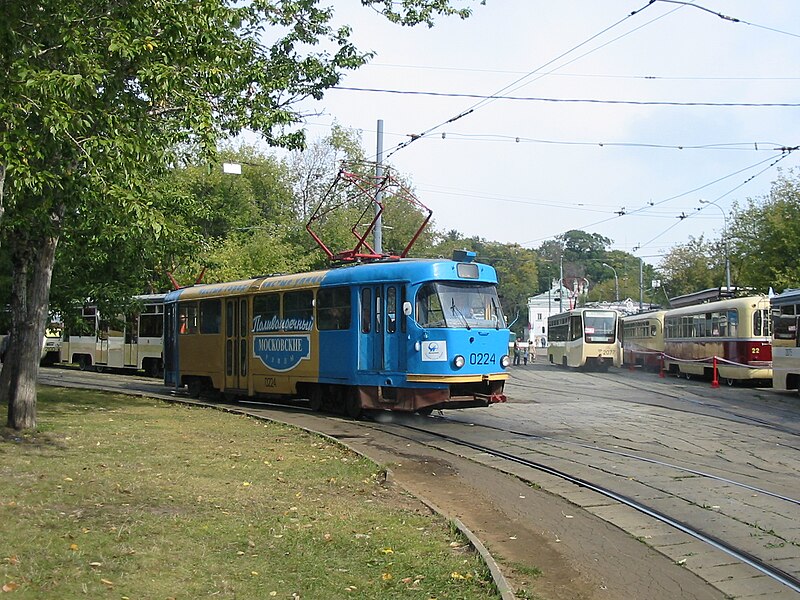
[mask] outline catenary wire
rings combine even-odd
[[[452,98],[479,98],[483,100],[502,100],[536,102],[553,103],[582,103],[612,105],[659,106],[695,107],[748,107],[786,107],[793,108],[800,107],[800,103],[794,103],[764,102],[760,103],[746,102],[702,102],[680,101],[647,101],[580,98],[553,98],[492,95],[488,96],[477,94],[388,89],[384,88],[372,88],[341,86],[334,86],[330,89],[360,92]],[[433,131],[429,130],[411,138],[415,140]],[[446,123],[454,122],[455,118],[447,121]],[[475,109],[469,109],[470,112]]]
[[[648,7],[653,3],[649,2],[644,7],[632,12],[613,24],[554,58],[530,72],[529,74],[522,77],[501,89],[497,93],[501,93],[555,62],[566,56],[600,36],[613,29]],[[446,124],[453,122],[462,118],[478,109],[487,100],[481,100],[465,110],[450,118],[424,131],[420,134],[412,136],[409,140],[404,141],[388,151],[385,157],[387,159],[400,150],[406,147],[418,139],[425,136]]]

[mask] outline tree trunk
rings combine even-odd
[[[30,236],[22,232],[8,238],[12,259],[12,296],[11,301],[12,321],[11,336],[0,378],[0,402],[8,402],[8,426],[17,430],[36,428],[36,407],[37,393],[36,386],[44,334],[47,323],[50,288],[56,248],[58,243],[63,206],[53,216],[54,228],[46,234]]]

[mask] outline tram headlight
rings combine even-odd
[[[457,369],[461,369],[465,364],[465,358],[461,355],[456,355],[453,360],[454,367]]]
[[[505,368],[509,367],[511,363],[511,359],[508,355],[504,355],[501,359],[501,365],[504,369]]]

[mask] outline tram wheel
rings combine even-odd
[[[88,362],[85,356],[80,354],[77,358],[76,362],[78,366],[79,370],[83,371],[87,370],[88,366]]]
[[[203,384],[201,380],[194,378],[187,383],[187,392],[190,397],[195,399],[199,398],[203,389]]]
[[[357,390],[353,389],[348,391],[345,402],[345,411],[348,416],[353,419],[358,419],[362,413],[362,408],[359,396]]]
[[[322,396],[322,389],[319,385],[314,385],[311,390],[309,400],[309,405],[310,409],[314,412],[321,412],[323,403]]]
[[[685,379],[687,380],[691,380],[692,379],[692,375],[688,372],[683,374]]]
[[[732,387],[735,385],[736,381],[732,378],[724,378],[724,380],[725,382],[728,387]]]
[[[430,407],[426,407],[424,408],[419,409],[416,411],[419,415],[424,416],[428,416],[432,414],[433,409]]]

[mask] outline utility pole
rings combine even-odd
[[[727,216],[725,210],[719,205],[715,201],[711,201],[700,199],[699,203],[713,206],[722,212],[723,219],[723,236],[725,259],[726,282],[727,290],[730,291],[731,287],[730,265],[730,261],[728,243],[728,233]]]
[[[616,269],[610,265],[606,263],[602,263],[603,266],[608,268],[612,270],[614,275],[615,285],[615,301],[619,303],[619,283]]]
[[[639,307],[640,313],[643,309],[643,260],[640,256],[640,262],[639,285],[640,297],[639,302]]]
[[[382,225],[381,206],[383,198],[383,188],[382,184],[383,172],[383,133],[384,123],[382,119],[377,120],[377,138],[376,165],[375,174],[377,186],[375,199],[376,203],[375,207],[377,218],[375,225],[374,238],[374,247],[376,254],[382,254]]]

